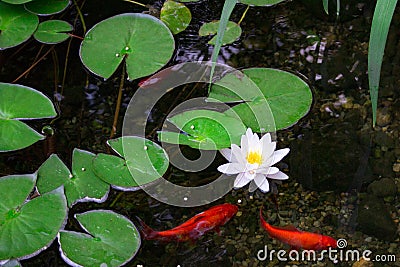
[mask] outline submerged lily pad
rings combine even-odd
[[[48,44],[54,44],[62,42],[69,38],[68,32],[72,31],[73,27],[67,22],[59,20],[49,20],[41,23],[39,25],[35,33],[34,32],[34,37],[37,41]]]
[[[271,6],[279,3],[284,1],[286,0],[239,0],[240,3],[246,4],[254,6]]]
[[[190,23],[192,17],[190,11],[184,4],[180,3],[171,0],[167,0],[169,1],[164,2],[163,6],[161,9],[160,18],[169,28],[173,34],[177,34],[185,30]]]
[[[34,0],[27,3],[25,4],[25,8],[31,12],[40,15],[50,15],[55,14],[61,12],[67,8],[71,1],[67,0],[58,0],[54,1],[44,0]]]
[[[73,266],[120,266],[131,260],[136,254],[139,249],[141,242],[140,235],[137,229],[131,221],[125,217],[112,211],[102,210],[96,210],[75,215],[81,226],[88,234],[78,232],[66,231],[59,232],[59,239],[60,249],[64,260],[68,263]]]
[[[62,187],[25,202],[35,185],[36,175],[13,175],[0,178],[0,199],[1,203],[0,208],[0,261],[10,259],[26,259],[34,256],[47,247],[55,238],[60,229],[64,226],[67,214],[67,206]]]
[[[19,5],[14,5],[5,3],[0,1],[0,50],[16,46],[22,43],[28,39],[34,32],[39,24],[39,20],[37,16],[25,10],[23,6]]]
[[[236,23],[231,21],[228,21],[226,31],[225,29],[224,35],[222,39],[222,45],[224,45],[232,43],[238,39],[241,35],[242,31],[240,26]],[[209,22],[202,25],[199,31],[199,35],[202,36],[214,35],[217,34],[219,25],[219,21],[212,21],[214,22]],[[216,36],[215,36],[207,43],[214,45],[216,44]]]
[[[44,136],[38,133],[27,125],[19,120],[24,119],[31,119],[50,118],[55,117],[56,113],[53,104],[45,95],[38,91],[29,87],[15,84],[0,83],[0,151],[10,151],[24,148],[44,138]]]
[[[170,59],[174,50],[174,40],[172,34],[166,25],[155,17],[146,14],[126,13],[109,18],[100,22],[88,31],[81,45],[80,52],[80,56],[83,63],[87,68],[95,74],[107,79],[113,74],[121,63],[125,60],[129,80],[131,80],[149,75],[155,72],[164,66]]]
[[[39,192],[41,193],[50,191],[64,184],[65,192],[67,198],[69,208],[77,202],[84,202],[89,201],[102,202],[106,200],[108,193],[109,185],[97,177],[93,171],[92,162],[95,156],[94,154],[83,150],[75,149],[74,148],[72,162],[72,174],[57,155],[53,154],[42,164],[38,171],[38,178],[37,187]]]
[[[231,144],[239,144],[241,136],[245,133],[246,129],[243,123],[238,119],[216,111],[208,110],[192,110],[183,112],[168,119],[172,123],[185,133],[166,132],[164,131],[158,133],[160,141],[177,144],[187,145],[194,148],[206,150],[216,150],[224,148],[231,147]]]
[[[252,96],[246,92],[248,85],[246,79],[228,74],[218,82],[226,86],[213,85],[209,97],[224,102],[235,102],[244,101],[247,103],[241,103],[226,111],[227,114],[235,113],[239,116],[247,127],[251,127],[255,132],[267,132],[288,127],[295,123],[309,111],[312,101],[312,94],[308,85],[301,79],[295,75],[284,71],[274,69],[262,68],[252,68],[243,70],[243,73],[258,86],[263,96],[257,95]],[[255,119],[255,115],[262,114],[268,118],[271,120],[266,120],[260,124],[260,120]],[[227,84],[233,84],[232,88],[226,88]]]

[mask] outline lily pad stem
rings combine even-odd
[[[118,121],[119,113],[121,105],[122,99],[122,95],[125,77],[125,73],[126,69],[124,61],[123,63],[122,72],[120,80],[120,84],[118,94],[116,106],[113,123],[111,131],[110,138],[111,139],[113,138],[116,132],[116,129]]]
[[[239,26],[245,17],[250,7],[250,5],[247,5],[247,7],[243,13],[238,23],[237,23]]]
[[[144,4],[131,0],[123,0],[125,1],[139,5],[147,8],[148,7]]]

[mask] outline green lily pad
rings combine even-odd
[[[44,138],[45,137],[34,130],[24,123],[17,120],[24,119],[31,119],[50,118],[55,117],[56,113],[52,102],[42,93],[34,89],[25,86],[14,84],[0,83],[0,151],[10,151],[24,148]]]
[[[60,249],[64,260],[68,263],[73,266],[119,266],[123,265],[132,259],[136,254],[140,247],[141,242],[140,235],[137,229],[131,221],[125,217],[112,211],[102,210],[96,210],[75,215],[81,226],[88,234],[78,232],[66,231],[60,231],[59,236]]]
[[[55,0],[51,1],[47,0],[33,0],[26,4],[25,3],[25,8],[31,12],[40,15],[50,15],[55,14],[61,12],[67,8],[71,1],[67,0]]]
[[[64,41],[70,37],[67,33],[73,30],[73,27],[67,22],[59,20],[49,20],[41,23],[39,25],[35,33],[34,32],[34,37],[37,41],[48,44],[56,44]]]
[[[72,174],[57,155],[53,154],[41,165],[38,171],[38,178],[37,187],[39,192],[41,193],[50,191],[64,184],[64,186],[69,208],[72,207],[75,203],[80,202],[92,201],[97,202],[104,202],[107,197],[109,189],[109,185],[97,177],[93,171],[92,162],[95,156],[94,154],[83,150],[75,149],[74,148],[72,160]]]
[[[168,169],[169,163],[168,155],[162,147],[155,143],[145,138],[133,136],[126,136],[117,139],[113,142],[109,142],[115,151],[114,144],[117,148],[121,148],[121,144],[115,144],[115,142],[122,143],[123,151],[120,155],[124,157],[127,166],[131,175],[137,184],[140,186],[154,181],[161,177]]]
[[[201,0],[178,0],[178,2],[187,3],[193,2],[197,2]]]
[[[286,0],[239,0],[239,2],[245,4],[253,6],[271,6],[279,3],[284,1]]]
[[[48,246],[55,238],[60,229],[65,225],[67,214],[67,206],[62,187],[33,199],[25,201],[34,187],[36,175],[14,175],[0,178],[0,260],[27,258],[33,257]]]
[[[125,61],[129,80],[131,80],[149,75],[155,72],[161,68],[168,62],[172,55],[175,47],[172,34],[166,25],[155,17],[145,14],[127,13],[114,16],[100,22],[88,31],[80,47],[80,56],[83,63],[89,70],[95,74],[107,79],[113,74],[125,58]],[[155,36],[158,41],[154,41]]]
[[[192,17],[190,11],[184,4],[180,3],[171,0],[167,0],[169,1],[164,2],[162,9],[161,7],[160,19],[166,24],[173,34],[177,34],[185,30],[190,23]]]
[[[222,45],[224,45],[232,43],[238,39],[241,35],[242,31],[240,26],[236,23],[231,21],[228,21],[226,30],[222,39]],[[209,22],[204,24],[200,27],[199,34],[200,36],[204,36],[213,35],[217,34],[219,25],[219,21],[212,21],[214,22]],[[216,36],[215,36],[207,43],[214,45],[216,44]]]
[[[3,2],[11,4],[16,5],[27,3],[33,0],[2,0]]]
[[[209,98],[225,102],[232,102],[245,101],[246,103],[239,104],[226,111],[226,115],[233,112],[239,116],[247,127],[251,127],[255,132],[266,132],[286,128],[294,124],[309,111],[312,101],[312,94],[310,88],[305,82],[295,75],[284,71],[274,69],[262,68],[252,68],[243,70],[244,74],[259,87],[263,96],[257,95],[251,96],[249,93],[241,92],[247,90],[248,80],[228,74],[218,82],[225,85],[223,86],[213,85]],[[261,114],[270,118],[266,120],[260,125],[259,120],[255,120],[255,116]],[[227,84],[233,84],[232,88],[228,88]],[[224,79],[228,81],[224,83]],[[269,112],[272,112],[272,116]]]
[[[240,138],[245,133],[246,129],[243,123],[238,119],[216,111],[208,110],[191,110],[183,112],[168,119],[171,122],[184,132],[184,134],[171,132],[159,132],[158,134],[160,141],[176,144],[188,145],[194,148],[206,150],[218,150],[224,148],[231,147],[231,144],[240,144]]]
[[[5,3],[0,1],[0,49],[10,48],[18,45],[29,39],[36,29],[39,23],[38,17],[24,9],[22,5],[14,5]]]

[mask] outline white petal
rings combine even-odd
[[[264,142],[262,145],[262,158],[266,160],[267,159],[272,155],[275,150],[276,146],[276,142],[272,142],[270,143]]]
[[[269,183],[265,176],[261,174],[257,174],[254,180],[255,182],[262,192],[264,192],[264,193],[269,191]]]
[[[261,142],[262,144],[267,143],[271,143],[271,137],[270,133],[266,133],[261,139]]]
[[[218,170],[219,171],[226,174],[236,174],[244,171],[244,166],[238,163],[227,163],[222,165],[217,168]]]
[[[232,162],[233,154],[232,150],[228,148],[223,149],[219,150],[222,155],[230,162]]]
[[[240,188],[244,186],[250,182],[252,180],[247,179],[246,175],[244,174],[246,173],[242,173],[238,174],[234,182],[234,188]]]
[[[278,162],[289,153],[290,149],[288,148],[283,148],[285,149],[281,149],[274,152],[271,157],[272,161],[271,161],[270,165],[273,165]]]
[[[246,155],[247,155],[249,147],[249,140],[247,136],[248,135],[242,135],[241,140],[241,154]]]
[[[248,180],[253,180],[255,178],[256,174],[255,171],[252,175],[250,172],[246,171],[244,174]]]
[[[289,178],[285,173],[278,171],[280,172],[274,173],[276,174],[271,174],[267,175],[268,178],[280,180],[284,180]]]
[[[233,144],[231,145],[232,149],[232,159],[233,157],[236,161],[234,162],[238,162],[244,165],[246,161],[245,156],[247,154],[242,154],[242,150],[235,144]]]
[[[265,175],[263,176],[267,175],[267,176],[278,173],[279,171],[280,170],[276,167],[269,167],[267,168],[261,168],[257,169],[257,171],[256,172]]]
[[[255,192],[253,191],[257,190],[258,187],[254,180],[252,180],[249,186],[249,192]]]

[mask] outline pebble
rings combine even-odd
[[[393,168],[392,168],[394,172],[400,172],[400,163],[394,163],[393,166]]]

